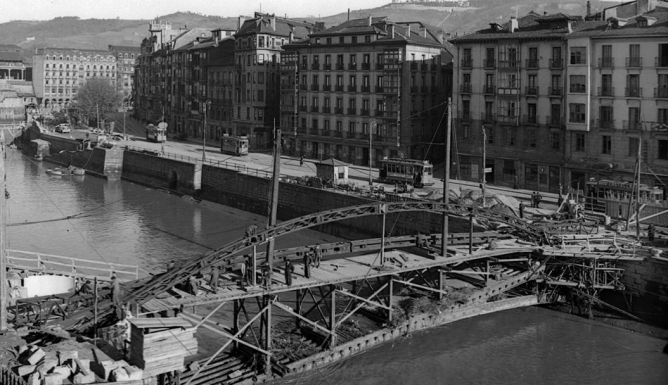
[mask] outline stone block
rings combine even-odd
[[[42,374],[42,376],[50,372],[54,367],[58,366],[58,361],[53,359],[46,359],[38,366],[37,370]]]
[[[48,374],[43,378],[42,385],[60,385],[64,382],[62,381],[66,378],[61,374],[57,373],[50,373],[52,374]]]
[[[27,385],[40,385],[41,383],[41,376],[39,372],[36,372],[32,374],[26,379]]]
[[[33,373],[37,370],[35,365],[23,365],[15,368],[17,374],[22,377]]]
[[[72,372],[71,367],[70,367],[66,365],[62,365],[53,368],[52,373],[57,373],[62,374],[65,378],[69,378],[72,374]]]
[[[26,345],[19,345],[16,349],[19,356],[23,354],[25,352],[29,350],[28,346]]]
[[[42,349],[38,348],[31,352],[27,359],[30,365],[35,365],[45,357],[45,353]]]
[[[90,372],[88,372],[88,374],[79,373],[74,376],[73,379],[73,384],[90,384],[95,383],[96,379],[96,377],[94,373]]]
[[[74,362],[75,367],[76,365],[76,370],[73,369],[75,373],[82,373],[86,375],[91,372],[90,367],[90,360],[86,359],[75,359]]]
[[[112,370],[108,380],[111,382],[120,382],[126,381],[130,380],[128,374],[124,368],[117,368],[113,370]]]
[[[138,368],[135,366],[127,366],[124,368],[128,375],[129,380],[133,381],[134,380],[142,380],[143,378],[143,370]]]
[[[111,372],[119,366],[115,361],[102,361],[96,362],[91,363],[91,368],[94,373],[105,381],[109,379]]]
[[[77,359],[78,357],[78,352],[76,351],[59,351],[58,353],[59,365],[65,365],[68,359]]]

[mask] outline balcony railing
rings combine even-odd
[[[496,121],[499,123],[513,125],[517,125],[518,123],[518,116],[497,115],[497,117]]]
[[[660,87],[662,88],[654,88],[654,97],[657,98],[668,98],[668,88],[664,87]]]
[[[311,87],[311,91],[319,91],[320,87],[319,84],[312,84]]]
[[[655,66],[658,67],[668,67],[668,56],[663,56],[659,57],[655,57]]]
[[[331,67],[331,63],[327,63],[323,65],[323,69],[326,70],[331,70],[332,66]]]
[[[366,85],[368,86],[361,86],[361,92],[367,93],[370,92],[370,86]]]
[[[343,108],[335,107],[334,109],[334,113],[337,114],[343,114]]]
[[[344,64],[342,63],[336,63],[336,70],[343,70],[344,68]]]
[[[548,94],[551,96],[562,96],[563,94],[563,88],[559,87],[549,87],[548,90]]]
[[[304,105],[300,105],[299,107],[299,111],[303,112],[307,112],[307,106]]]
[[[563,125],[563,119],[559,116],[547,116],[546,121],[547,124],[551,126],[559,126]]]
[[[383,70],[384,68],[384,64],[382,63],[376,63],[375,66],[376,70]]]
[[[323,91],[331,91],[331,84],[327,85],[323,85],[322,88]]]
[[[470,58],[465,58],[461,60],[461,67],[464,68],[472,68],[472,59]]]
[[[520,65],[520,64],[519,60],[515,59],[516,60],[499,60],[499,68],[512,69],[517,69]]]
[[[623,129],[626,130],[641,131],[642,129],[642,123],[638,121],[630,121],[624,120],[623,123]]]
[[[356,70],[357,68],[357,64],[355,63],[349,63],[348,66],[348,70]]]
[[[311,106],[311,112],[316,113],[320,112],[319,111],[319,107],[317,106]]]
[[[421,86],[421,92],[424,93],[429,93],[429,87],[427,86]]]
[[[527,86],[526,88],[525,86],[525,91],[526,95],[537,96],[539,93],[539,87],[535,86]]]
[[[319,70],[320,68],[320,64],[318,63],[312,63],[311,69],[314,70]]]
[[[348,89],[348,92],[357,92],[357,86],[355,85],[349,85],[347,89]]]
[[[309,69],[308,68],[308,64],[306,63],[301,63],[300,68],[300,69],[305,70]]]
[[[535,69],[539,68],[539,61],[536,57],[535,59],[526,59],[525,64],[527,69]]]
[[[598,128],[609,129],[614,129],[615,127],[615,123],[614,119],[600,120],[602,119],[596,119],[596,125]]]
[[[299,87],[300,90],[302,90],[306,91],[307,89],[307,84],[300,84]]]
[[[331,107],[323,107],[322,109],[322,113],[327,113],[327,114],[331,113]]]
[[[586,93],[586,85],[584,84],[570,84],[569,91],[571,93]]]
[[[380,86],[375,86],[375,92],[379,93],[383,93],[384,91],[384,87]]]
[[[320,136],[320,131],[317,127],[313,127],[308,130],[308,131],[310,135]]]
[[[536,115],[523,115],[523,117],[522,122],[525,124],[538,124],[539,122],[539,117]]]
[[[637,57],[633,56],[635,57],[627,57],[626,60],[626,67],[642,67],[642,57]]]
[[[419,87],[417,86],[411,86],[410,88],[410,92],[413,93],[418,93]]]
[[[370,110],[368,109],[361,109],[360,111],[360,115],[363,116],[370,116]]]
[[[458,118],[462,120],[469,120],[471,119],[471,115],[470,111],[459,111],[458,114]]]
[[[636,98],[642,97],[642,87],[626,87],[625,90],[625,96],[628,97],[638,97]]]
[[[470,83],[464,83],[460,85],[460,93],[464,94],[468,94],[472,92],[472,84]],[[412,86],[411,89],[413,88]],[[417,88],[416,86],[415,88]]]
[[[344,90],[344,86],[342,85],[336,85],[335,87],[335,91],[338,92],[342,92]]]
[[[334,131],[334,136],[337,137],[341,138],[343,136],[343,132],[341,131]]]
[[[563,67],[563,59],[559,58],[557,59],[550,59],[549,64],[549,68],[554,69],[562,69]]]
[[[605,56],[598,59],[598,67],[601,68],[613,68],[614,66],[614,58]]]
[[[496,68],[496,61],[493,59],[485,59],[483,62],[484,68],[487,69],[492,69]]]
[[[482,112],[481,117],[484,122],[494,122],[496,119],[496,114],[490,113],[483,113]]]
[[[410,63],[410,70],[416,71],[418,68],[418,63],[414,61],[413,61],[411,62]]]
[[[370,63],[362,63],[362,70],[370,70]]]
[[[357,115],[357,109],[355,108],[348,108],[347,111],[347,115]]]
[[[494,85],[483,85],[483,93],[486,94],[495,94],[496,92],[496,86]]]
[[[598,87],[598,95],[602,97],[613,97],[615,94],[615,88],[610,86],[607,86],[603,87]]]

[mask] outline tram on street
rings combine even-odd
[[[223,135],[221,142],[221,153],[234,155],[239,156],[247,155],[249,148],[249,141],[247,136],[237,136]]]
[[[605,212],[605,201],[612,201],[627,202],[631,199],[635,200],[636,193],[640,196],[639,202],[642,204],[655,204],[664,201],[664,190],[658,187],[652,187],[641,183],[638,189],[633,182],[627,182],[608,180],[592,180],[587,182],[588,200],[591,204],[590,209],[594,211]]]
[[[153,142],[160,142],[158,143],[166,142],[167,138],[167,124],[163,122],[156,126],[152,124],[148,124],[146,131],[146,140]]]
[[[400,158],[385,158],[380,161],[380,165],[379,174],[381,182],[392,183],[404,183],[419,187],[417,188],[434,184],[433,173],[433,166],[428,160],[419,160]]]

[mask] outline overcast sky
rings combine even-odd
[[[32,0],[28,4],[21,1],[3,0],[0,9],[0,23],[16,20],[47,20],[61,16],[77,16],[83,19],[95,18],[104,19],[120,18],[125,19],[151,19],[155,17],[180,11],[227,17],[235,17],[241,15],[251,15],[257,11],[291,17],[320,16],[324,17],[343,12],[362,9],[373,8],[392,2],[389,0],[337,0],[333,1],[315,0],[135,0]]]

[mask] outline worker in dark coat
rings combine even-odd
[[[652,242],[654,241],[655,237],[655,232],[656,232],[654,224],[650,224],[648,227],[648,240]]]
[[[212,269],[210,277],[209,284],[211,288],[214,293],[217,293],[217,286],[219,278],[220,272],[219,267],[215,265]]]
[[[121,292],[119,280],[117,279],[116,275],[112,275],[111,290],[111,298],[112,302],[115,306],[120,307],[121,303],[120,299],[121,295]]]
[[[305,252],[304,255],[304,262],[303,260],[304,266],[304,274],[305,278],[310,278],[311,259],[311,257],[310,252]]]
[[[519,215],[521,219],[524,219],[525,206],[523,202],[520,202],[519,207]]]
[[[292,274],[294,270],[294,268],[289,260],[285,260],[285,268],[284,272],[285,276],[285,281],[287,286],[291,286],[292,284]]]

